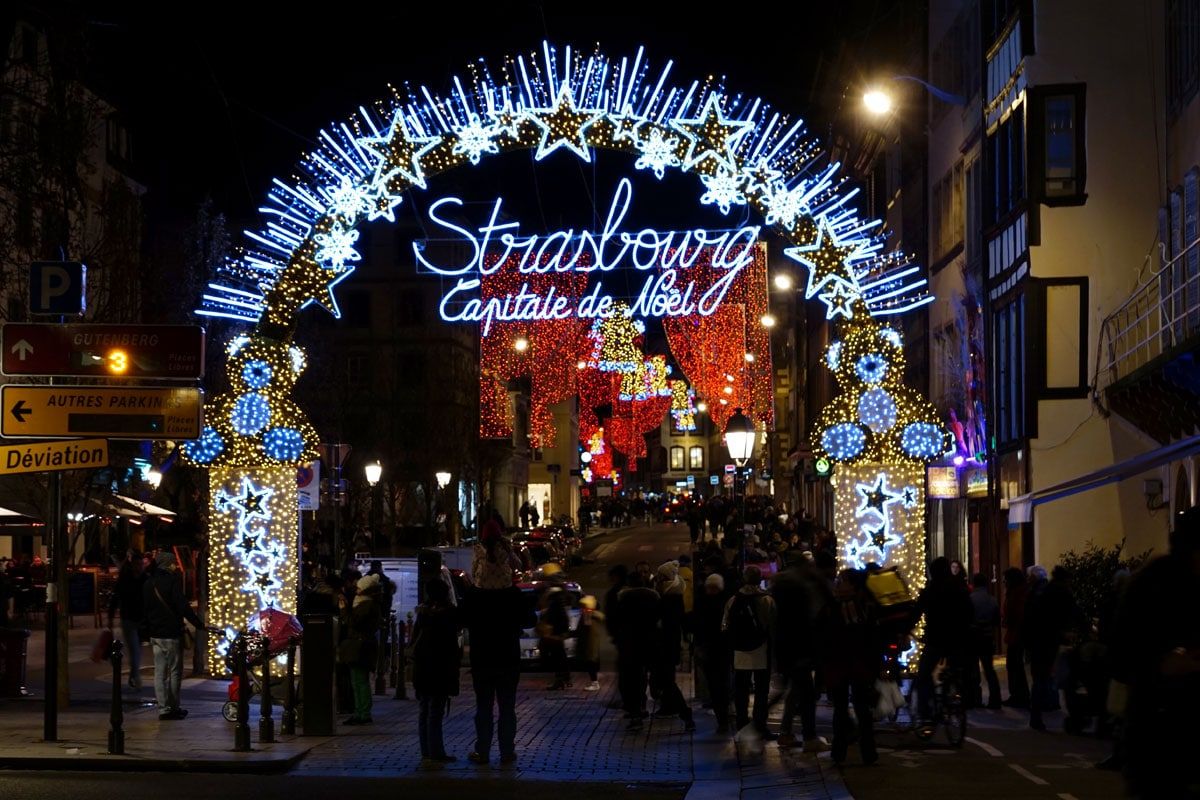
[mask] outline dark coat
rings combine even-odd
[[[516,586],[502,589],[472,589],[464,599],[465,618],[469,635],[469,654],[472,671],[505,672],[518,672],[520,665],[520,640],[523,630],[537,624],[531,598],[526,597]]]
[[[180,639],[183,634],[183,623],[185,619],[198,628],[204,625],[184,598],[181,576],[172,571],[159,569],[152,572],[145,582],[143,589],[143,605],[147,631],[150,638],[171,639]]]
[[[412,658],[413,669],[412,680],[414,689],[418,694],[441,697],[456,696],[459,692],[459,669],[461,657],[458,641],[459,622],[457,609],[452,606],[418,606],[413,631]]]
[[[140,571],[133,571],[123,568],[114,586],[109,609],[110,625],[114,613],[119,611],[122,622],[139,623],[143,620],[145,604],[144,594],[146,575]]]
[[[962,582],[954,578],[934,580],[919,593],[918,608],[925,617],[925,644],[942,652],[965,647],[970,626],[974,617],[974,609],[971,603],[969,593]]]
[[[660,639],[658,653],[661,664],[675,666],[681,662],[683,625],[685,612],[682,593],[666,593],[661,596],[659,607],[660,615]]]
[[[381,615],[377,592],[364,596],[360,595],[348,610],[343,610],[341,622],[347,626],[347,636],[339,646],[339,662],[350,667],[363,668],[372,671],[376,668],[378,656],[378,638],[381,621]]]
[[[714,594],[704,591],[697,597],[695,612],[695,644],[710,654],[725,654],[724,658],[729,659],[730,648],[728,642],[721,629],[725,608],[730,597],[729,593],[723,590]]]
[[[625,655],[648,659],[652,658],[657,648],[660,637],[658,626],[660,611],[660,598],[657,592],[647,587],[629,587],[621,591],[619,597],[619,611],[622,622],[618,632],[617,646]]]

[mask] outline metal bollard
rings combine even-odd
[[[399,700],[408,700],[405,680],[406,662],[407,627],[403,625],[399,625],[396,643],[397,661],[397,673],[396,688],[394,699]]]
[[[239,683],[237,702],[237,721],[235,725],[235,735],[234,750],[238,752],[247,752],[251,751],[249,720],[250,682],[247,663],[248,659],[247,637],[243,633],[234,643],[236,672]]]
[[[296,723],[295,696],[295,663],[296,649],[299,641],[298,637],[289,638],[287,661],[287,675],[284,698],[284,707],[282,715],[280,733],[284,735],[294,735]]]
[[[259,734],[259,743],[272,743],[276,740],[274,736],[273,705],[271,686],[271,658],[268,639],[264,634],[261,638],[263,657],[263,678],[261,696]]]
[[[386,670],[390,641],[388,637],[389,629],[386,623],[380,625],[380,644],[377,655],[375,667],[375,674],[374,695],[386,695]]]
[[[403,645],[399,641],[397,634],[397,621],[394,609],[391,613],[389,626],[390,630],[390,640],[392,644],[389,656],[389,686],[395,688],[397,684],[397,680],[398,652]]]
[[[124,754],[123,709],[121,695],[122,684],[121,680],[123,645],[122,641],[114,640],[109,651],[109,656],[113,669],[113,677],[110,722],[110,730],[108,734],[108,753],[118,755]]]

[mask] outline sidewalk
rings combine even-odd
[[[465,760],[474,743],[473,704],[469,675],[464,671],[461,696],[452,699],[450,715],[443,724],[446,749],[459,760],[436,770],[447,779],[468,780],[484,776],[491,779],[672,784],[689,785],[688,800],[740,797],[747,800],[802,797],[817,800],[843,800],[850,797],[828,759],[819,761],[813,756],[768,745],[760,758],[743,751],[727,736],[714,735],[715,718],[697,709],[697,733],[687,735],[679,718],[650,719],[641,731],[627,732],[621,711],[606,708],[616,694],[614,673],[601,674],[601,692],[583,693],[580,682],[566,691],[545,691],[545,675],[524,675],[518,693],[517,763],[512,767],[500,767],[494,745],[489,766],[479,766]],[[420,775],[416,702],[376,698],[373,726],[339,729],[339,737],[314,747],[291,774],[295,775],[401,777]],[[691,695],[691,676],[681,673],[677,676],[685,695]]]
[[[220,709],[227,698],[227,681],[185,678],[181,694],[189,715],[184,721],[160,721],[154,702],[152,659],[149,646],[143,648],[140,691],[123,685],[125,756],[107,754],[111,693],[111,664],[90,662],[90,650],[98,632],[89,625],[71,629],[69,655],[72,702],[58,714],[58,742],[43,741],[43,673],[44,632],[35,629],[29,641],[27,685],[32,694],[24,698],[0,699],[0,769],[52,769],[129,771],[250,772],[287,772],[308,750],[327,739],[278,736],[281,708],[274,708],[278,744],[258,744],[258,705],[251,707],[252,753],[233,753],[233,725],[222,718]],[[190,653],[184,673],[189,675]]]
[[[42,742],[41,666],[43,639],[39,631],[30,642],[30,686],[36,697],[0,701],[0,769],[40,769],[92,771],[285,772],[298,776],[410,777],[420,774],[416,702],[392,700],[393,691],[374,698],[374,724],[367,727],[338,727],[335,737],[277,737],[279,744],[258,744],[258,705],[251,706],[252,753],[233,753],[233,726],[220,716],[228,684],[219,680],[185,679],[182,695],[190,714],[184,721],[159,721],[153,703],[152,666],[142,668],[143,689],[124,691],[126,756],[107,754],[112,667],[87,660],[95,630],[77,627],[71,635],[72,704],[59,715],[59,742]],[[472,780],[639,783],[678,786],[692,800],[739,797],[749,800],[801,797],[817,800],[842,800],[850,796],[828,760],[768,746],[760,757],[739,750],[730,737],[714,735],[715,718],[697,709],[697,733],[687,734],[678,718],[650,719],[641,731],[627,733],[621,711],[606,708],[616,694],[614,673],[601,674],[601,692],[583,693],[580,683],[566,691],[545,691],[546,676],[536,673],[523,674],[518,696],[517,764],[501,769],[494,751],[491,766],[480,767],[465,760],[474,744],[473,701],[469,671],[463,670],[461,695],[453,700],[445,728],[446,748],[460,760],[437,771],[445,779]],[[686,696],[691,695],[691,675],[677,675]],[[281,710],[274,710],[277,730]]]

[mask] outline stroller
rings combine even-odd
[[[222,708],[222,715],[228,721],[237,722],[237,702],[240,689],[240,679],[235,661],[236,642],[245,640],[251,700],[262,693],[263,666],[268,659],[277,659],[276,666],[272,667],[271,684],[271,697],[274,702],[283,703],[282,687],[287,679],[283,665],[277,660],[288,652],[292,639],[301,635],[303,627],[296,617],[274,609],[268,609],[260,612],[250,619],[247,630],[240,633],[226,658],[226,665],[233,674],[228,690],[227,699]]]

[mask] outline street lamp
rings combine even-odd
[[[773,279],[774,286],[780,290],[786,291],[792,289],[794,285],[793,277],[789,273],[783,272],[776,274]]]
[[[377,552],[377,533],[380,526],[381,508],[381,499],[379,485],[382,473],[382,464],[377,460],[364,466],[365,477],[372,490],[372,495],[370,515],[370,522],[372,550]]]
[[[371,487],[375,487],[380,482],[382,471],[382,464],[377,460],[364,466],[364,470],[365,476],[367,481]]]
[[[444,490],[449,484],[451,477],[451,473],[446,471],[439,471],[435,473],[435,477],[439,490]]]
[[[529,340],[523,336],[519,336],[514,342],[513,346],[515,351],[519,353],[523,353],[527,351],[529,347]]]
[[[775,326],[776,322],[776,318],[772,315],[768,313],[761,316],[760,321],[763,327],[767,328],[771,328]]]
[[[163,475],[156,469],[150,469],[146,474],[146,481],[150,484],[153,489],[157,490],[161,483]]]
[[[894,107],[894,101],[892,96],[884,87],[874,86],[865,91],[863,95],[863,102],[867,111],[874,116],[883,116],[891,112]],[[893,75],[887,80],[894,81],[907,81],[917,83],[926,89],[930,94],[948,104],[960,106],[967,106],[966,98],[939,88],[918,77],[909,75]]]
[[[752,456],[755,437],[755,426],[751,419],[742,413],[742,409],[738,406],[726,423],[725,440],[730,458],[737,464],[739,474]],[[744,564],[745,552],[746,498],[746,477],[742,479],[741,511],[740,523],[743,527],[742,542],[742,556]]]
[[[731,459],[740,467],[744,467],[752,456],[755,437],[755,427],[753,422],[742,413],[742,409],[738,406],[727,422],[725,432],[726,445]]]

